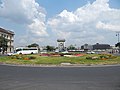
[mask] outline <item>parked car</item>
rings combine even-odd
[[[61,52],[64,53],[68,53],[68,51],[63,51],[65,52]]]
[[[95,52],[93,51],[88,51],[87,54],[95,54]]]
[[[18,53],[7,53],[8,56],[15,55]]]

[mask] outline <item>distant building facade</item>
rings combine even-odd
[[[97,44],[93,45],[93,50],[104,50],[111,49],[111,46],[108,44],[103,44],[95,43]]]
[[[14,32],[7,30],[6,30],[2,28],[0,28],[0,36],[1,36],[8,40],[7,47],[8,45],[7,50],[6,52],[9,53],[14,51],[14,44],[13,46],[14,40]]]
[[[82,49],[86,50],[84,51],[93,50],[93,46],[91,45],[85,44],[81,46],[81,50]]]
[[[110,51],[111,47],[109,44],[101,44],[97,43],[93,45],[86,44],[82,45],[81,48],[82,49],[85,51],[92,50],[108,50],[109,49]]]

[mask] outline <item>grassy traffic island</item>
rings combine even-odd
[[[109,54],[79,54],[71,53],[65,54],[59,53],[55,54],[57,53],[51,53],[47,54],[42,54],[26,55],[21,55],[5,56],[0,56],[0,64],[8,64],[23,65],[27,65],[25,64],[30,65],[60,65],[60,66],[64,64],[73,65],[107,65],[116,64],[120,64],[120,56],[116,56]]]

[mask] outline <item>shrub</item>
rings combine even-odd
[[[30,56],[29,59],[36,59],[36,57],[32,56]]]
[[[117,58],[116,56],[109,54],[104,54],[100,56],[100,59],[104,60],[108,59],[112,59]]]
[[[93,60],[103,60],[114,59],[118,57],[110,54],[101,54],[98,56],[90,56],[86,57],[86,59]]]
[[[101,55],[100,58],[101,59],[109,59],[109,56],[105,55]]]
[[[66,54],[61,53],[60,56],[64,56]]]
[[[22,55],[14,55],[9,58],[14,59],[24,60],[28,60],[35,59],[37,58],[33,56],[28,56],[24,55],[20,54]]]
[[[30,60],[30,58],[26,57],[25,56],[24,60]]]
[[[23,59],[23,55],[14,55],[9,57],[12,59]]]
[[[86,57],[86,59],[91,59],[92,61],[92,57],[88,56],[90,57]]]

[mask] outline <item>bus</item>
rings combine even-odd
[[[15,54],[37,54],[39,51],[38,47],[29,47],[31,48],[27,47],[18,47],[20,48],[16,48],[15,52],[17,53]]]

